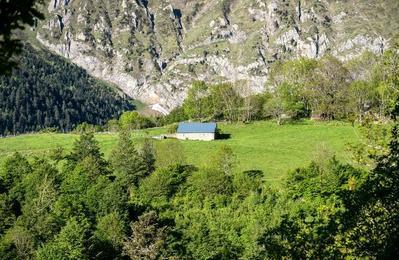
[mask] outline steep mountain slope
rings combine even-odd
[[[277,60],[297,58],[301,56],[316,58],[329,54],[336,56],[343,60],[347,60],[367,50],[380,54],[389,47],[391,40],[399,29],[399,0],[376,1],[368,0],[335,1],[329,0],[224,0],[218,1],[196,0],[169,0],[165,1],[135,0],[50,0],[48,6],[48,19],[39,25],[37,38],[48,48],[65,57],[87,70],[90,74],[118,85],[123,92],[148,104],[160,111],[166,113],[181,103],[191,82],[198,79],[209,81],[229,81],[247,85],[254,92],[260,91],[264,88],[270,65]]]
[[[86,71],[58,56],[45,51],[38,50],[26,45],[20,57],[18,69],[14,69],[11,76],[0,76],[0,135],[15,134],[40,130],[47,127],[52,127],[66,131],[73,129],[78,124],[84,122],[95,124],[105,124],[109,119],[118,117],[124,110],[134,109],[132,105],[107,85],[88,75]]]

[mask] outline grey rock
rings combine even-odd
[[[253,0],[233,1],[230,12],[223,14],[219,1],[190,0],[184,1],[170,0],[157,3],[150,1],[106,0],[100,5],[94,0],[50,0],[48,8],[49,18],[42,22],[37,38],[44,46],[85,69],[92,75],[113,84],[126,94],[147,104],[162,113],[167,113],[183,102],[191,82],[195,80],[203,80],[210,83],[227,82],[248,86],[253,94],[264,90],[267,82],[269,68],[276,60],[294,59],[299,57],[320,58],[327,54],[332,54],[344,61],[351,59],[366,51],[382,54],[389,46],[390,33],[378,31],[363,32],[361,30],[349,33],[345,32],[349,19],[357,13],[361,6],[354,8],[349,4],[341,3],[331,3],[327,1],[318,1],[317,9],[311,0],[292,1],[287,3],[276,0]],[[368,13],[369,22],[376,19],[378,23],[386,23],[388,27],[393,21],[380,21]],[[385,5],[395,3],[391,0],[386,3],[374,3]]]

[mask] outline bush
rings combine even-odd
[[[127,130],[134,130],[141,129],[150,128],[155,126],[155,123],[150,119],[139,114],[138,112],[134,111],[130,111],[122,114],[119,120],[119,125],[122,129]]]
[[[87,123],[81,123],[83,124],[79,124],[73,131],[73,133],[78,134],[86,133],[89,132],[94,133],[101,132],[102,130],[101,126],[89,124]]]
[[[39,131],[39,133],[45,134],[48,133],[58,133],[59,131],[57,128],[53,127],[47,127],[49,128],[45,128]]]
[[[178,124],[173,124],[169,126],[168,125],[167,132],[167,133],[172,134],[176,133],[178,128]]]

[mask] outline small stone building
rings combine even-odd
[[[176,137],[177,139],[184,140],[191,140],[210,141],[215,140],[216,136],[217,124],[215,123],[180,123],[177,130]]]

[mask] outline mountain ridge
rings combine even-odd
[[[189,0],[183,1],[103,0],[98,4],[93,1],[69,0],[50,0],[48,4],[46,20],[39,24],[37,39],[47,48],[64,57],[88,71],[92,75],[117,85],[124,93],[149,105],[165,114],[183,102],[191,82],[195,80],[203,80],[207,82],[231,82],[247,86],[251,94],[263,91],[267,82],[269,68],[276,61],[302,57],[315,58],[332,55],[343,61],[349,60],[366,51],[382,53],[389,48],[399,26],[399,2],[391,0],[382,2],[368,1],[319,1],[313,0],[287,1],[263,0],[249,1],[227,0],[210,2]]]

